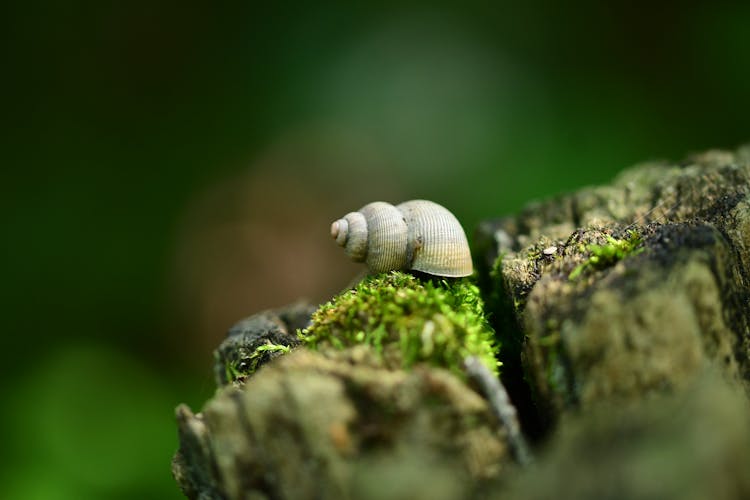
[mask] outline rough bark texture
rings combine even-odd
[[[180,448],[173,461],[173,474],[189,498],[727,498],[750,498],[750,409],[746,398],[750,388],[750,147],[733,152],[713,151],[691,157],[680,164],[648,163],[625,171],[611,184],[532,204],[517,215],[486,221],[477,229],[474,247],[479,281],[500,344],[501,378],[519,412],[523,429],[535,444],[536,466],[522,468],[513,464],[508,430],[497,419],[490,404],[454,371],[419,363],[407,371],[384,364],[376,349],[365,344],[312,352],[303,347],[272,358],[240,387],[224,386],[197,415],[184,406],[177,407]],[[367,324],[367,311],[351,311]]]
[[[300,341],[296,334],[296,330],[308,326],[312,314],[317,307],[304,301],[300,301],[276,310],[263,311],[241,320],[230,328],[225,339],[214,352],[214,373],[217,386],[231,384],[242,385],[257,369],[299,345]]]
[[[719,365],[728,378],[746,384],[750,380],[748,308],[750,293],[750,150],[734,153],[714,151],[698,155],[680,164],[650,163],[626,170],[609,186],[585,189],[570,195],[528,206],[521,214],[482,223],[477,232],[483,288],[492,298],[496,330],[503,341],[504,380],[521,411],[527,428],[538,435],[549,431],[560,414],[573,409],[580,410],[603,400],[637,401],[646,396],[683,387],[708,365]],[[636,242],[619,255],[612,256],[612,247],[628,247],[627,241]]]
[[[537,467],[517,476],[506,491],[495,491],[490,497],[532,500],[559,498],[582,500],[674,499],[679,500],[726,499],[744,499],[750,496],[750,408],[743,393],[710,371],[698,376],[686,390],[625,406],[611,402],[604,402],[579,415],[567,414],[562,417],[557,431]]]
[[[341,351],[331,351],[326,354],[300,349],[262,369],[240,389],[230,386],[220,390],[198,416],[183,405],[177,408],[181,447],[173,465],[178,482],[188,497],[195,498],[358,498],[376,492],[403,486],[391,484],[394,475],[418,477],[427,482],[433,474],[424,466],[431,461],[449,477],[437,478],[437,482],[453,491],[459,483],[470,489],[469,479],[493,478],[509,461],[505,437],[484,399],[448,371],[424,366],[408,371],[387,369],[378,361],[368,346]],[[434,491],[431,485],[423,494]],[[435,491],[439,498],[445,492]]]

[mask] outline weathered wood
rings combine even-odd
[[[363,347],[325,354],[302,349],[276,360],[260,370],[240,389],[230,386],[220,389],[199,414],[194,415],[182,405],[177,411],[181,445],[173,463],[173,471],[184,493],[191,498],[360,498],[367,495],[373,484],[388,489],[393,474],[410,474],[428,481],[433,474],[421,464],[426,461],[446,474],[436,479],[436,484],[451,483],[447,491],[472,487],[470,480],[493,477],[511,462],[504,432],[484,399],[447,370],[422,366],[409,371],[387,369],[375,360],[370,349]]]
[[[478,232],[484,288],[492,300],[496,330],[504,345],[501,356],[506,363],[503,377],[528,421],[534,421],[539,433],[549,429],[562,412],[581,409],[603,400],[636,401],[654,393],[679,389],[687,384],[708,365],[719,365],[726,376],[747,386],[750,376],[750,150],[744,149],[734,153],[714,151],[695,156],[680,164],[648,163],[623,172],[610,186],[591,188],[527,207],[521,214],[482,223]]]

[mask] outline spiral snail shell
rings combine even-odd
[[[454,215],[441,205],[427,200],[411,200],[395,206],[385,202],[372,202],[332,223],[331,235],[353,261],[365,262],[371,274],[395,270],[412,270],[443,277],[463,277],[472,274],[473,268],[469,246],[462,227]]]

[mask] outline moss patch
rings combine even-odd
[[[393,367],[409,367],[419,362],[445,367],[463,377],[462,362],[467,356],[478,356],[492,372],[497,373],[495,334],[486,320],[478,288],[468,279],[450,280],[424,280],[403,272],[392,272],[367,278],[354,289],[344,292],[319,308],[313,315],[311,326],[300,332],[300,339],[310,348],[332,347],[338,349],[361,344],[372,346],[386,364]]]
[[[223,365],[225,372],[225,380],[229,382],[234,382],[243,383],[250,376],[256,372],[259,367],[267,362],[274,356],[290,353],[291,349],[290,345],[276,344],[266,340],[267,342],[250,350],[244,350],[240,349],[239,356],[233,359],[227,359]]]
[[[591,255],[587,260],[580,264],[570,273],[569,278],[572,281],[578,278],[585,271],[590,270],[598,270],[610,267],[628,256],[637,254],[643,251],[642,243],[642,239],[639,233],[634,230],[629,230],[624,238],[618,239],[606,234],[607,243],[603,245],[597,245],[591,244],[586,246],[586,249]]]

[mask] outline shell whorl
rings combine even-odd
[[[398,209],[389,203],[381,202],[373,202],[362,207],[359,211],[365,218],[367,230],[367,253],[365,261],[370,271],[376,273],[407,268],[408,262],[406,253],[408,234],[408,229],[402,215]]]
[[[383,202],[374,202],[366,205],[356,212],[352,212],[331,224],[331,235],[353,260],[366,263],[371,273],[408,269],[445,277],[461,277],[471,275],[473,268],[468,243],[462,228],[455,216],[442,206],[426,200],[412,200],[396,206]]]
[[[350,212],[340,219],[332,223],[331,228],[331,235],[336,241],[338,245],[344,247],[347,255],[356,262],[364,262],[367,254],[367,243],[368,235],[367,222],[364,215],[359,212]]]
[[[415,270],[438,276],[451,277],[462,277],[472,275],[473,267],[470,250],[466,236],[460,223],[451,212],[439,204],[426,200],[411,200],[396,206],[404,216],[409,232],[410,252],[412,256],[409,269]]]

